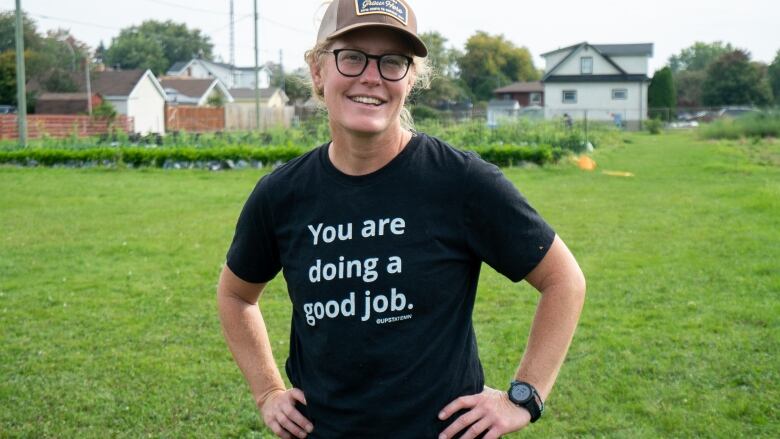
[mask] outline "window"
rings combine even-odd
[[[565,90],[563,91],[562,92],[562,102],[565,103],[577,103],[577,94],[576,90]]]
[[[627,98],[627,89],[612,89],[612,100],[626,100]]]
[[[531,93],[530,94],[530,104],[535,105],[541,105],[542,101],[542,98],[541,93],[537,92],[533,92]]]
[[[582,57],[581,60],[581,74],[586,75],[594,74],[593,73],[593,58],[591,57]]]

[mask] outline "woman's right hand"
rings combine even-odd
[[[304,393],[300,389],[294,388],[286,390],[279,390],[269,395],[259,408],[266,426],[270,428],[278,437],[285,439],[291,439],[295,437],[303,439],[313,430],[313,424],[298,411],[295,406],[296,401],[306,405]]]

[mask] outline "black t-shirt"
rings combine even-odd
[[[398,156],[380,170],[364,176],[351,176],[341,173],[329,162],[328,143],[286,164],[260,180],[241,212],[226,263],[238,277],[249,282],[268,282],[282,269],[293,308],[287,374],[292,384],[305,392],[308,406],[298,406],[315,427],[312,438],[435,438],[456,416],[443,423],[436,414],[455,397],[482,392],[484,380],[471,318],[480,269],[483,261],[513,281],[520,281],[539,263],[551,245],[555,234],[495,166],[426,134],[417,134]]]

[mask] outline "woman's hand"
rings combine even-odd
[[[296,409],[295,405],[296,401],[306,405],[304,393],[299,389],[293,388],[286,390],[279,390],[272,393],[258,406],[263,417],[265,424],[279,437],[284,439],[301,438],[305,438],[313,429],[312,423],[307,419]]]
[[[466,430],[461,439],[472,439],[485,432],[484,439],[497,439],[502,435],[522,429],[530,423],[531,415],[526,409],[517,406],[510,401],[507,393],[486,386],[483,391],[478,394],[459,397],[446,406],[439,414],[440,420],[445,420],[460,410],[468,410],[460,416],[440,434],[439,439],[447,439],[452,438],[461,431]]]

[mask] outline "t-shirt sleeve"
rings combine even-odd
[[[543,258],[551,246],[556,233],[528,203],[522,195],[497,167],[473,156],[468,168],[465,180],[466,187],[465,216],[467,239],[470,249],[482,260],[514,282],[522,280],[534,269]]]
[[[237,222],[234,236],[226,257],[227,266],[242,280],[253,283],[262,283],[270,281],[280,271],[281,267],[278,247],[273,227],[272,208],[268,200],[268,183],[267,178],[263,178],[256,186],[243,207]]]

